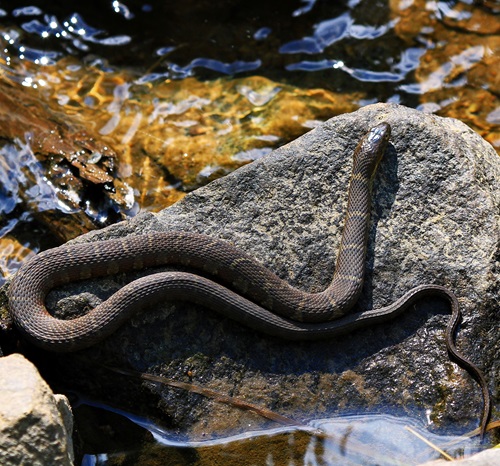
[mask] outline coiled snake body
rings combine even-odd
[[[381,123],[370,130],[361,140],[354,153],[346,216],[334,275],[330,286],[321,293],[309,293],[296,289],[243,252],[224,241],[188,232],[155,233],[85,244],[66,245],[40,253],[20,268],[8,290],[10,312],[17,328],[34,344],[53,351],[73,351],[87,347],[105,338],[126,321],[139,308],[165,300],[185,300],[201,304],[266,333],[288,339],[316,340],[346,333],[358,328],[393,319],[423,297],[430,295],[443,297],[450,302],[452,315],[446,330],[446,343],[449,354],[481,384],[484,403],[481,425],[481,434],[485,430],[490,410],[489,395],[484,377],[479,369],[458,352],[454,343],[454,334],[460,319],[459,304],[454,294],[442,286],[422,285],[412,289],[391,305],[379,309],[350,313],[362,290],[370,207],[370,184],[377,165],[386,148],[390,135],[390,125]],[[52,288],[70,282],[160,265],[185,265],[213,275],[224,285],[199,275],[183,272],[153,273],[128,284],[88,313],[71,320],[61,320],[49,315],[44,303],[45,296]]]

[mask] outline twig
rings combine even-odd
[[[306,427],[304,425],[290,418],[283,416],[268,409],[233,397],[221,394],[213,390],[202,387],[191,383],[181,382],[163,377],[150,374],[132,371],[114,367],[106,366],[109,370],[125,375],[181,389],[196,393],[222,403],[252,412],[283,425]]]
[[[410,427],[409,426],[405,426],[406,431],[407,430],[425,443],[432,448],[442,455],[446,460],[450,461],[454,461],[454,459],[444,451],[424,437],[416,431]]]

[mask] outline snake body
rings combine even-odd
[[[459,353],[454,344],[454,336],[460,317],[458,301],[451,291],[439,285],[422,285],[412,289],[391,305],[382,308],[355,313],[349,312],[359,298],[363,284],[371,194],[371,181],[390,137],[390,125],[380,122],[361,139],[354,152],[352,173],[349,185],[347,212],[334,274],[329,288],[319,293],[309,293],[292,287],[250,256],[226,242],[203,235],[187,232],[155,233],[84,244],[65,245],[40,253],[21,267],[8,289],[10,312],[16,327],[34,344],[53,351],[73,351],[87,347],[110,335],[140,308],[166,300],[182,300],[197,303],[263,332],[287,339],[314,340],[336,336],[363,327],[393,319],[425,296],[437,296],[449,300],[452,316],[446,330],[446,344],[450,356],[468,371],[481,385],[484,402],[481,429],[484,434],[490,411],[490,402],[486,382],[480,370]],[[45,296],[53,287],[76,281],[162,265],[182,265],[216,277],[218,282],[197,274],[177,271],[154,273],[129,283],[88,313],[71,320],[58,319],[50,315],[44,304]]]

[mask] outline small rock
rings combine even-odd
[[[5,466],[18,466],[22,465],[31,466],[69,466],[73,464],[72,431],[72,416],[68,400],[63,395],[54,395],[47,384],[41,377],[36,368],[20,354],[13,354],[0,359],[0,465]]]

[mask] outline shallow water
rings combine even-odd
[[[351,465],[410,466],[445,457],[439,450],[455,459],[477,452],[478,443],[466,437],[435,435],[422,424],[410,418],[376,414],[371,414],[330,419],[316,419],[301,427],[282,427],[258,431],[249,431],[243,434],[204,441],[186,441],[174,433],[160,428],[147,420],[119,410],[113,410],[116,416],[113,422],[120,423],[120,416],[126,419],[120,433],[126,440],[126,447],[117,445],[112,452],[101,452],[85,453],[81,466],[102,466],[138,464],[161,464],[196,465],[206,464],[231,465],[249,465],[262,464],[269,465],[302,464],[312,466]],[[93,409],[103,409],[98,405],[93,405]],[[126,434],[127,428],[134,434]],[[94,444],[94,450],[100,448]],[[113,425],[109,417],[108,422]]]

